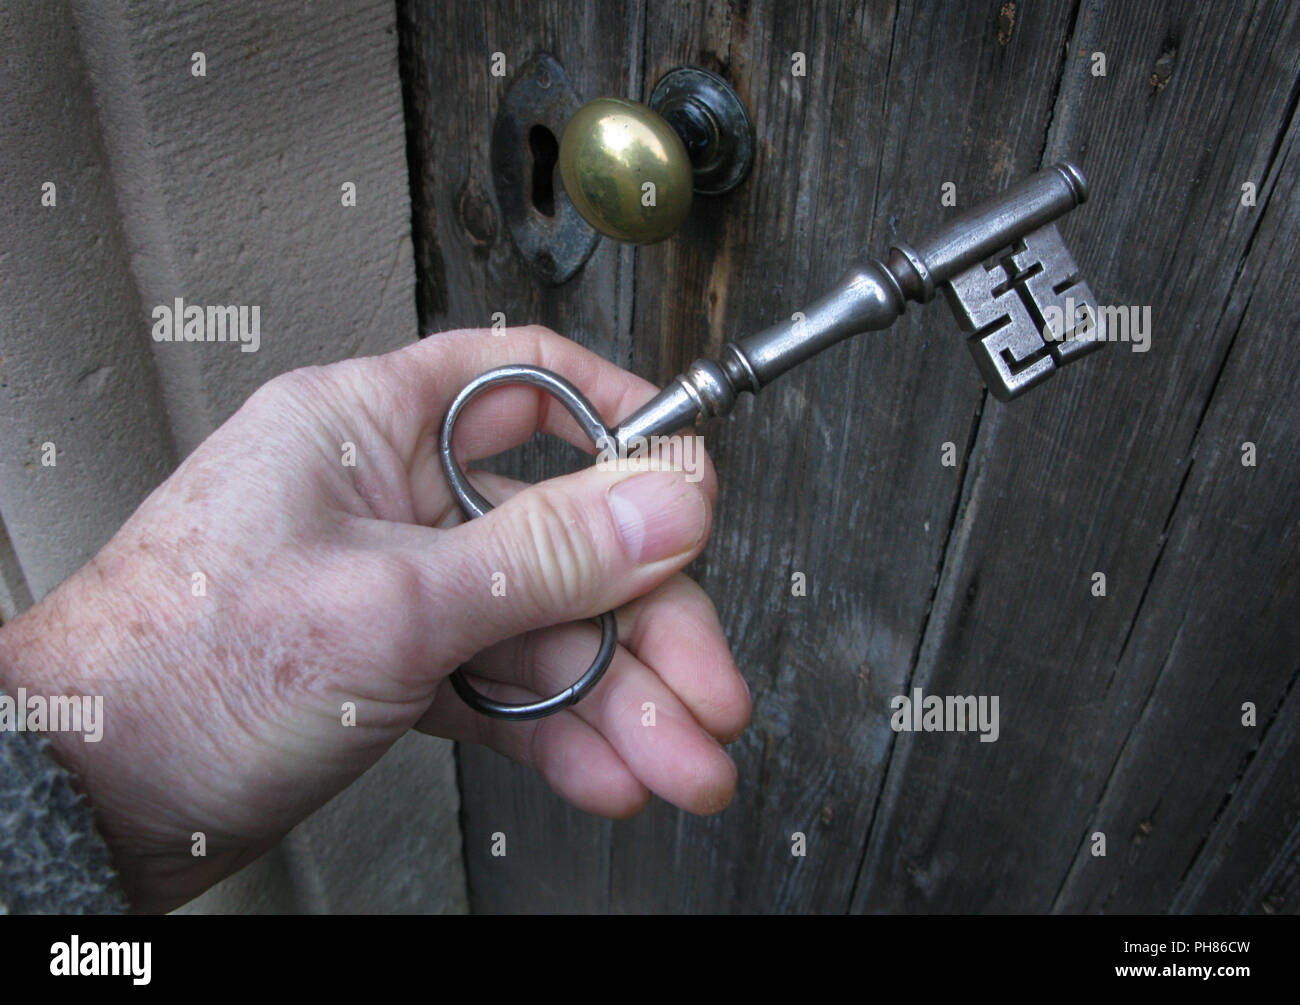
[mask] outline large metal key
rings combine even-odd
[[[445,472],[467,518],[482,515],[491,505],[468,483],[451,450],[454,423],[467,403],[487,388],[514,383],[528,383],[554,395],[568,408],[599,449],[635,453],[639,445],[732,410],[740,392],[756,392],[786,371],[851,335],[888,328],[903,312],[908,300],[926,303],[942,289],[967,339],[967,344],[991,393],[1007,401],[1049,378],[1056,370],[1101,346],[1106,339],[1102,314],[1056,229],[1055,221],[1087,199],[1087,184],[1077,167],[1065,161],[1040,172],[961,216],[918,244],[894,243],[886,257],[855,266],[827,293],[787,321],[723,347],[719,360],[700,359],[612,431],[575,386],[550,371],[525,366],[500,367],[473,380],[454,400],[443,425],[440,449]],[[458,694],[477,710],[495,717],[525,719],[550,714],[579,700],[601,678],[616,648],[617,634],[613,615],[601,617],[602,643],[596,659],[574,685],[552,698],[519,706],[493,701],[475,691],[459,670],[451,676]]]
[[[907,301],[928,302],[939,288],[945,292],[989,390],[1001,400],[1010,400],[1049,377],[1056,369],[1098,347],[1106,340],[1095,300],[1059,235],[1053,221],[1087,200],[1087,186],[1080,169],[1067,161],[1042,171],[962,215],[916,246],[896,242],[885,258],[854,267],[831,290],[800,312],[801,316],[724,346],[720,361],[699,360],[658,395],[618,425],[617,440],[675,432],[698,420],[730,412],[740,391],[755,392],[792,367],[847,337],[889,327],[903,312]],[[1048,324],[1057,314],[1070,305],[1074,309],[1069,321]]]

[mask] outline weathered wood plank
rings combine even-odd
[[[626,55],[640,51],[641,9],[620,3],[589,4],[571,0],[545,3],[449,4],[428,0],[404,0],[400,5],[417,238],[420,320],[424,332],[491,324],[493,312],[503,312],[508,325],[543,323],[611,358],[627,359],[630,317],[618,274],[630,266],[630,256],[611,242],[603,242],[576,278],[560,288],[543,285],[519,260],[496,205],[489,158],[492,126],[498,105],[518,67],[542,50],[557,58],[583,98],[639,91],[639,61]],[[481,747],[462,746],[459,751],[463,831],[471,907],[477,911],[596,911],[606,907],[607,823],[565,806],[540,780]],[[504,471],[532,482],[559,472],[568,455],[561,445],[549,443],[517,454]],[[509,74],[496,78],[489,70],[495,52],[504,53]],[[492,834],[506,834],[507,855],[491,855]]]
[[[1290,134],[1279,151],[1255,212],[1260,219],[1223,321],[1232,347],[1193,446],[1191,468],[1131,638],[1116,672],[1118,678],[1149,679],[1148,665],[1159,668],[1087,828],[1109,836],[1108,854],[1102,858],[1081,847],[1055,906],[1060,911],[1159,911],[1169,906],[1212,831],[1220,835],[1210,855],[1219,861],[1220,883],[1250,879],[1251,898],[1233,909],[1281,904],[1286,890],[1257,886],[1267,863],[1286,846],[1300,806],[1294,773],[1288,789],[1282,751],[1294,751],[1297,723],[1276,718],[1283,712],[1300,663],[1300,622],[1295,613],[1300,581],[1300,380],[1288,336],[1277,328],[1277,319],[1300,317],[1300,287],[1277,279],[1300,271],[1300,148],[1294,144],[1300,129],[1293,112]],[[1255,829],[1258,845],[1246,858],[1232,856],[1218,818],[1227,809],[1233,826]],[[1244,702],[1256,706],[1256,725],[1243,726]],[[1255,466],[1242,464],[1246,440],[1258,451]],[[1264,793],[1262,778],[1274,779],[1282,786]],[[1248,792],[1238,795],[1248,772],[1254,772]],[[1291,861],[1289,881],[1294,884],[1300,861]]]
[[[1258,752],[1254,752],[1242,778],[1172,903],[1173,911],[1195,913],[1261,912],[1294,914],[1300,911],[1300,692],[1293,679],[1287,696],[1272,717],[1272,722],[1260,720],[1265,729]]]
[[[986,413],[974,450],[960,519],[913,684],[935,694],[995,694],[1001,696],[1001,740],[987,745],[953,734],[914,734],[899,740],[853,905],[858,910],[1046,910],[1053,905],[1125,741],[1140,727],[1143,707],[1174,715],[1192,710],[1147,704],[1163,677],[1175,636],[1144,649],[1134,629],[1198,442],[1197,433],[1243,314],[1237,279],[1259,219],[1239,206],[1242,182],[1263,179],[1292,111],[1300,28],[1296,8],[1278,4],[1243,10],[1126,5],[1082,14],[1069,59],[1107,53],[1108,77],[1067,73],[1049,151],[1077,151],[1093,183],[1096,199],[1065,229],[1103,302],[1152,306],[1155,323],[1151,352],[1135,356],[1116,346],[1030,399]],[[1297,657],[1276,620],[1265,635],[1241,656],[1262,663],[1261,701],[1275,700]],[[1069,906],[1161,909],[1156,889],[1138,882],[1120,899],[1068,899]],[[1280,374],[1270,374],[1266,400],[1250,400],[1251,426],[1261,427],[1285,385]],[[1221,594],[1213,587],[1187,593],[1194,618],[1220,617]],[[1203,778],[1158,770],[1171,801],[1197,792]],[[1240,756],[1223,734],[1195,757],[1236,767]],[[1248,526],[1293,516],[1275,501],[1243,516]],[[1166,751],[1157,734],[1142,744],[1152,770]],[[1224,499],[1215,513],[1230,525],[1244,501]],[[1107,575],[1108,597],[1091,596],[1092,573]],[[1143,787],[1137,770],[1132,790],[1158,800],[1159,786]]]
[[[1284,362],[1295,293],[1278,294],[1276,276],[1294,275],[1294,152],[1283,131],[1294,121],[1300,62],[1300,12],[1282,3],[1209,11],[1200,6],[731,4],[508,5],[491,9],[403,2],[407,38],[422,323],[427,330],[486,323],[492,311],[554,326],[648,377],[664,379],[729,338],[767,325],[831,283],[854,256],[911,237],[1060,155],[1080,160],[1096,194],[1062,229],[1102,302],[1153,306],[1153,349],[1141,355],[1115,345],[1010,407],[987,400],[943,306],[915,310],[891,332],[845,345],[783,380],[707,434],[723,483],[713,541],[694,570],[715,600],[755,698],[755,725],[735,747],[742,789],[726,814],[699,820],[656,802],[639,820],[607,826],[564,807],[527,773],[472,747],[460,751],[470,895],[476,910],[760,911],[1297,909],[1296,634],[1295,379]],[[732,196],[697,203],[682,235],[638,253],[604,244],[571,285],[548,291],[518,264],[503,229],[482,241],[482,213],[493,214],[487,152],[492,116],[506,84],[487,75],[489,53],[503,50],[514,67],[540,48],[554,52],[587,96],[646,93],[661,73],[683,62],[717,69],[735,83],[755,116],[760,142],[756,173]],[[999,695],[1001,738],[890,732],[889,698],[919,686],[928,694]],[[559,450],[517,458],[510,471],[533,480],[556,470]],[[1237,724],[1242,690],[1259,706],[1254,734]],[[1259,443],[1260,467],[1232,466],[1242,439]],[[1097,828],[1109,834],[1110,855],[1094,860],[1085,839]],[[1259,184],[1259,207],[1240,207],[1242,182]],[[490,857],[490,834],[508,833],[508,857]],[[942,182],[957,184],[957,209],[939,205]],[[792,832],[807,834],[807,857],[790,856]],[[808,575],[808,596],[791,596],[791,573]],[[1090,595],[1095,571],[1107,574],[1108,597]],[[940,465],[943,443],[955,443],[961,464]],[[792,53],[806,53],[807,77],[792,75]],[[1105,52],[1107,76],[1092,76],[1092,53]]]
[[[742,775],[736,803],[718,819],[700,821],[660,804],[613,833],[613,907],[620,910],[826,911],[846,908],[891,745],[888,698],[902,691],[916,656],[959,489],[960,470],[939,463],[944,441],[966,447],[981,400],[981,387],[950,315],[938,304],[914,311],[892,331],[838,347],[786,377],[707,434],[723,482],[714,533],[699,569],[755,696],[755,724],[733,751]],[[1069,18],[1066,8],[1025,18],[1004,43],[995,12],[985,6],[825,5],[674,6],[649,19],[647,83],[680,62],[714,67],[733,79],[756,118],[760,154],[753,177],[728,198],[699,206],[678,238],[642,252],[638,266],[637,369],[664,377],[729,338],[764,327],[823,291],[859,254],[880,254],[894,237],[919,237],[958,210],[940,205],[942,182],[956,183],[960,209],[1036,168]],[[791,596],[793,572],[808,576],[807,597]],[[791,856],[795,831],[807,835],[807,857]],[[792,75],[795,52],[807,56],[807,77]]]

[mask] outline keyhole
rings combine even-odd
[[[555,213],[555,201],[553,177],[558,157],[558,143],[552,131],[542,125],[534,125],[529,132],[529,143],[533,157],[532,202],[537,211],[547,217],[553,217]]]

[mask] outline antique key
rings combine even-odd
[[[467,518],[480,516],[492,507],[468,482],[450,447],[455,423],[468,401],[491,387],[520,383],[540,387],[562,402],[598,448],[625,451],[634,444],[681,431],[697,422],[730,412],[741,392],[755,392],[783,373],[848,336],[887,328],[902,314],[909,299],[925,304],[942,289],[967,339],[967,345],[991,393],[1007,401],[1051,377],[1057,369],[1100,347],[1107,338],[1096,302],[1053,222],[1087,199],[1086,181],[1077,167],[1065,161],[1040,172],[964,214],[918,245],[894,243],[885,259],[854,266],[832,289],[790,320],[724,346],[719,360],[698,360],[660,392],[611,430],[576,386],[550,371],[530,366],[505,366],[485,373],[467,385],[453,401],[442,427],[440,449],[443,468]],[[617,644],[617,628],[612,611],[599,616],[603,637],[595,660],[577,682],[555,696],[533,703],[506,704],[478,694],[458,669],[451,677],[456,692],[473,708],[489,716],[522,720],[549,715],[576,702],[597,683],[609,665]]]

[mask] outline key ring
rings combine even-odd
[[[508,365],[488,371],[467,384],[454,399],[445,418],[440,437],[440,455],[444,472],[466,518],[480,517],[494,508],[469,482],[451,450],[454,426],[463,408],[482,392],[497,386],[524,384],[539,388],[563,404],[600,451],[613,437],[594,407],[573,384],[551,371],[526,365]],[[618,642],[618,632],[614,612],[600,614],[601,642],[594,661],[575,683],[551,697],[534,702],[512,704],[489,699],[474,688],[459,668],[450,675],[452,686],[459,697],[474,710],[491,717],[520,721],[544,717],[576,703],[597,684],[610,665]]]

